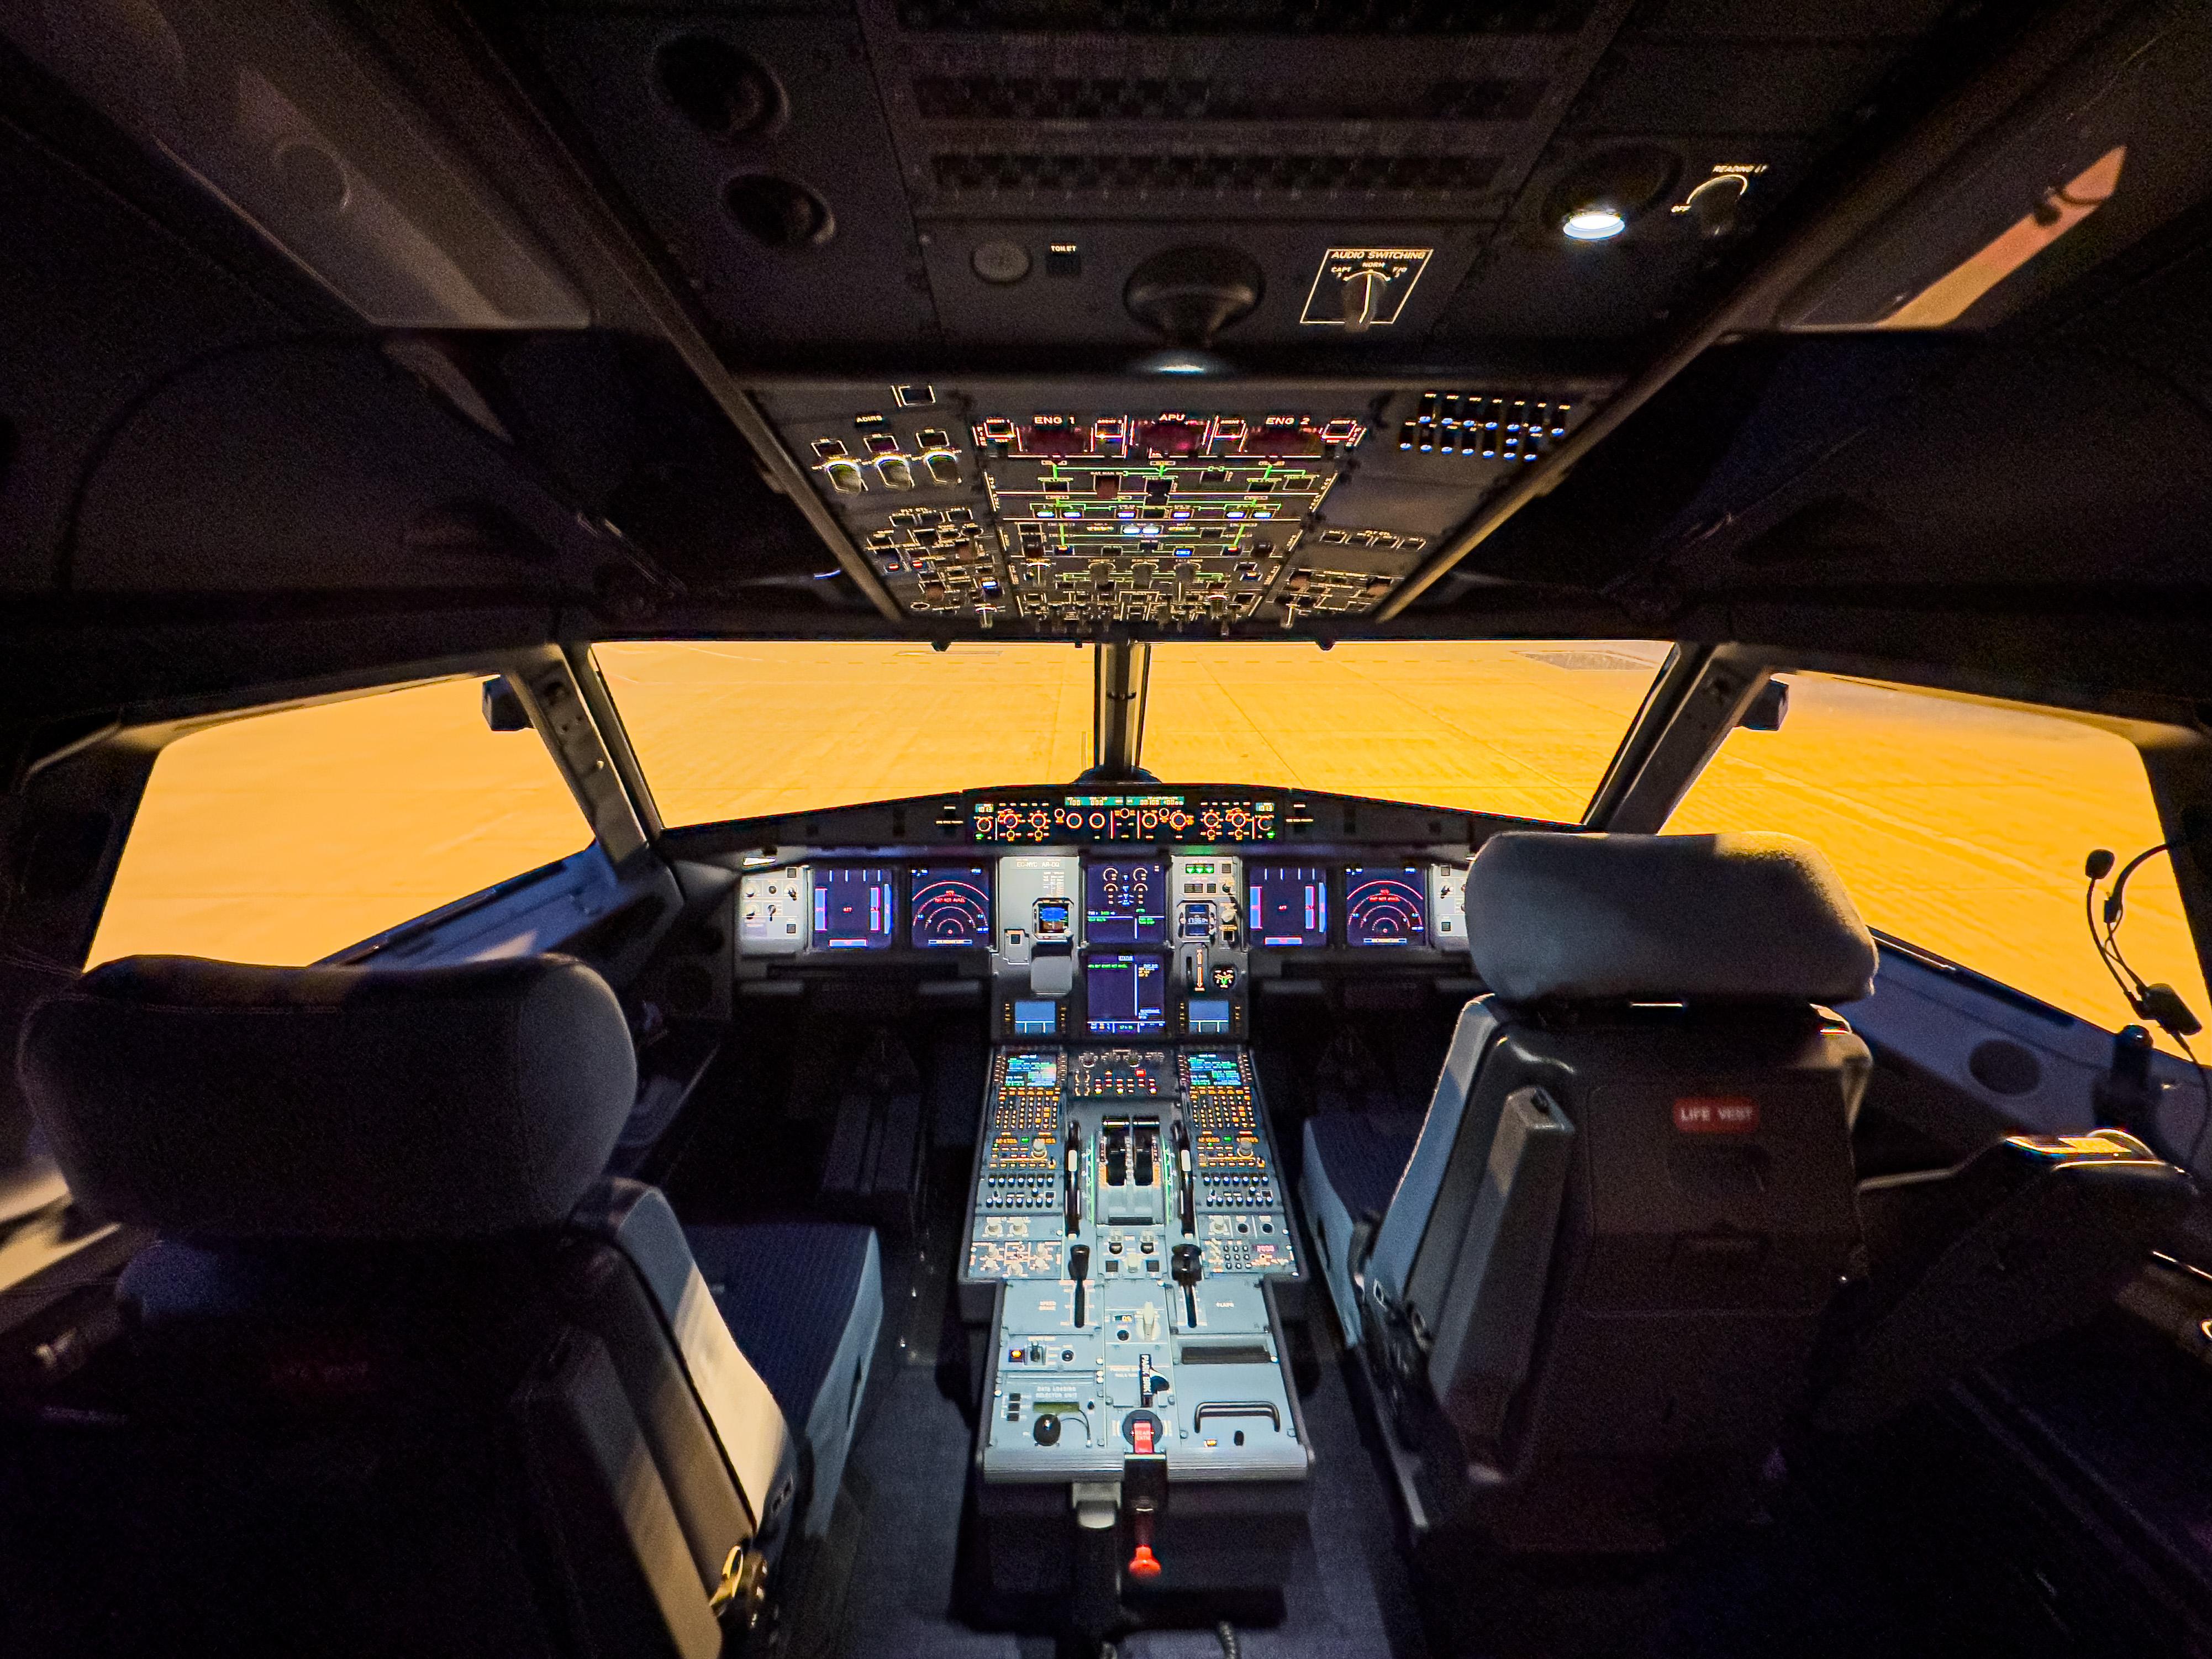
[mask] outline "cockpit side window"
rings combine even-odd
[[[2166,840],[2140,750],[2123,735],[2069,715],[1816,674],[1786,675],[1788,706],[1779,730],[1736,729],[1668,820],[1668,834],[1771,829],[1803,836],[1830,854],[1869,925],[2110,1030],[2136,1020],[2094,946],[2084,913],[2085,860],[2093,848],[2110,849],[2122,863]],[[2128,882],[2121,942],[2130,962],[2148,980],[2170,982],[2200,1018],[2209,1013],[2205,981],[2169,863],[2163,854],[2146,860]]]
[[[483,714],[481,682],[471,678],[244,718],[183,736],[163,750],[147,783],[87,964],[137,953],[178,953],[283,965],[311,963],[415,916],[575,851],[590,842],[589,826],[533,732],[492,732]]]

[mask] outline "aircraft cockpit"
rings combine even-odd
[[[745,0],[0,5],[0,1652],[734,1659],[1322,1659],[2212,1654],[2212,851],[2211,12],[2172,0]]]

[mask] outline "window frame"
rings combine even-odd
[[[1737,727],[1742,714],[1777,674],[1819,674],[1881,690],[1928,696],[2012,712],[2065,720],[2122,738],[2135,749],[2143,768],[2162,837],[2177,853],[2194,843],[2204,855],[2172,858],[2174,878],[2200,971],[2212,982],[2212,736],[2179,702],[2161,710],[2166,719],[2045,702],[1962,683],[1967,677],[1814,653],[1722,646],[1686,652],[1671,703],[1654,696],[1616,755],[1616,765],[1626,777],[1635,754],[1675,763],[1653,779],[1644,805],[1664,799],[1656,823],[1621,822],[1638,777],[1625,787],[1609,771],[1582,827],[1597,830],[1624,829],[1660,832]],[[1930,955],[1942,954],[1901,939],[1899,945]],[[1987,979],[1971,963],[1954,965]],[[1994,978],[2015,995],[2033,996]]]
[[[23,825],[35,836],[38,824],[95,811],[106,822],[101,847],[84,879],[71,888],[64,911],[40,919],[9,915],[0,937],[15,947],[20,921],[31,921],[33,958],[70,975],[83,970],[155,769],[168,745],[197,733],[247,720],[456,681],[504,678],[527,714],[533,732],[577,807],[586,848],[597,848],[617,872],[634,870],[641,857],[655,860],[659,825],[647,834],[649,796],[641,811],[606,731],[612,708],[574,670],[568,650],[548,647],[484,653],[404,667],[310,684],[267,687],[278,696],[241,705],[214,698],[179,700],[156,718],[113,720],[36,756],[22,769]],[[539,872],[520,871],[475,893],[463,895],[375,936],[380,940],[432,919],[449,921],[507,892],[515,882]],[[344,947],[339,957],[360,951],[366,940]]]

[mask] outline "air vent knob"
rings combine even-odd
[[[1165,250],[1144,260],[1131,276],[1124,292],[1125,307],[1134,319],[1164,336],[1171,345],[1203,349],[1218,331],[1251,313],[1264,294],[1264,275],[1255,260],[1238,250],[1218,246],[1193,246]]]

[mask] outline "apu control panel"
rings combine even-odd
[[[993,1325],[994,1345],[981,1462],[986,1480],[1111,1480],[1129,1455],[1164,1454],[1173,1478],[1275,1480],[1303,1478],[1309,1458],[1288,1382],[1273,1292],[1302,1285],[1304,1277],[1286,1200],[1247,1050],[1236,1048],[1128,1046],[1012,1046],[995,1050],[962,1276],[963,1310]]]

